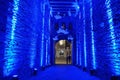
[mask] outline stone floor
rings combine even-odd
[[[43,71],[39,72],[36,76],[31,77],[29,80],[100,80],[100,79],[94,76],[92,76],[88,73],[84,72],[78,68],[74,66],[70,65],[55,65],[53,66],[48,68]]]
[[[66,64],[67,62],[66,61],[66,57],[57,57],[55,60],[55,64]]]

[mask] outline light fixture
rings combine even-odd
[[[37,75],[37,70],[38,72],[37,68],[34,68],[33,71],[33,75]]]
[[[60,40],[59,43],[61,45],[65,44],[64,43],[64,40]]]
[[[13,75],[12,78],[12,80],[19,80],[18,75]]]

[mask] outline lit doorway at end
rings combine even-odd
[[[55,64],[71,64],[72,58],[71,54],[72,56],[72,48],[71,50],[72,46],[72,45],[69,41],[65,40],[60,40],[56,43],[55,48]]]

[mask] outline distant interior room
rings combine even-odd
[[[72,62],[71,58],[72,59],[71,53],[72,55],[72,49],[71,48],[72,44],[66,40],[60,40],[56,43],[55,48],[55,64],[71,64],[71,60]]]

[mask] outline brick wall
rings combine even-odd
[[[0,1],[0,2],[4,4],[0,5],[0,42],[0,66],[0,79],[4,78],[2,77],[4,76],[6,80],[6,75],[7,77],[15,74],[19,75],[20,79],[23,80],[27,79],[31,74],[31,68],[37,67],[41,66],[39,65],[40,59],[40,46],[41,40],[40,42],[41,36],[42,17],[40,14],[41,14],[41,6],[37,3],[41,3],[41,2],[37,0],[33,1],[25,0],[20,0],[18,3],[17,7],[15,7],[14,2]],[[13,10],[14,8],[14,12]]]
[[[81,8],[82,15],[82,19],[81,17],[82,23],[80,23],[82,26],[80,32],[81,32],[80,36],[81,34],[80,40],[82,44],[80,45],[82,46],[80,50],[83,57],[81,57],[82,61],[82,66],[84,67],[85,60],[84,59],[84,48],[85,50],[84,41],[84,26],[85,28],[86,37],[86,41],[87,59],[87,69],[88,71],[93,68],[93,64],[92,59],[93,59],[92,54],[92,42],[91,44],[92,39],[91,34],[91,30],[93,31],[94,35],[95,49],[96,67],[96,75],[102,79],[103,80],[110,80],[111,76],[115,75],[116,76],[120,75],[120,63],[119,65],[120,59],[120,53],[119,55],[120,50],[119,45],[120,45],[119,41],[120,42],[119,36],[120,32],[119,30],[120,24],[119,16],[120,12],[119,5],[120,7],[120,1],[116,0],[99,0],[101,1],[92,0],[92,7],[93,11],[92,12],[93,26],[93,30],[91,29],[90,20],[91,22],[90,15],[90,1],[84,0],[84,6],[82,3],[82,8],[85,6],[85,18],[84,17],[84,15],[83,8],[82,10]],[[85,19],[85,26],[84,24],[84,20]]]
[[[117,6],[119,6],[119,4],[114,4],[118,2],[117,0],[115,1],[108,2],[111,0],[108,0],[107,4],[105,1],[105,0],[104,1],[100,1],[96,2],[97,1],[92,2],[94,3],[94,17],[93,15],[94,21],[95,34],[96,40],[95,38],[96,42],[96,51],[97,67],[98,73],[101,78],[106,79],[111,79],[109,78],[113,75],[117,75],[120,74],[119,60],[118,56],[115,55],[119,55],[119,50],[120,52],[119,45],[119,38],[116,38],[118,34],[119,36],[119,30],[118,26],[115,25],[115,21],[113,21],[113,25],[111,21],[110,23],[110,19],[112,22],[112,18],[114,19],[118,17],[119,16],[114,17],[114,14],[119,10]],[[116,11],[113,9],[112,9],[113,7],[117,9]],[[120,21],[118,20],[117,21],[118,24]],[[116,5],[114,7],[112,4]],[[111,12],[106,12],[109,10]],[[108,6],[110,3],[110,7]],[[116,45],[113,44],[115,43]],[[111,18],[108,18],[109,17]],[[113,27],[115,28],[112,28]]]
[[[108,53],[109,49],[109,48],[107,44],[108,43],[107,40],[109,40],[109,32],[108,28],[109,28],[107,24],[107,20],[105,20],[106,16],[105,18],[106,13],[105,10],[104,1],[100,1],[98,2],[93,3],[95,4],[94,9],[93,7],[94,14],[93,19],[94,17],[94,26],[95,32],[94,30],[95,34],[96,48],[96,54],[97,68],[97,72],[98,70],[97,74],[103,79],[108,79],[108,74],[109,76],[111,72],[110,71],[110,66],[109,68],[110,62],[109,60],[111,59],[108,57],[109,51]],[[98,6],[99,5],[101,6]]]
[[[8,2],[3,0],[0,0],[0,5],[1,3],[0,8],[0,79],[1,79],[3,75],[2,70],[3,72],[3,66],[2,66],[4,61],[3,56],[4,56],[4,52],[5,42],[4,44],[5,39],[6,25],[7,19],[7,15],[6,17],[8,8]]]

